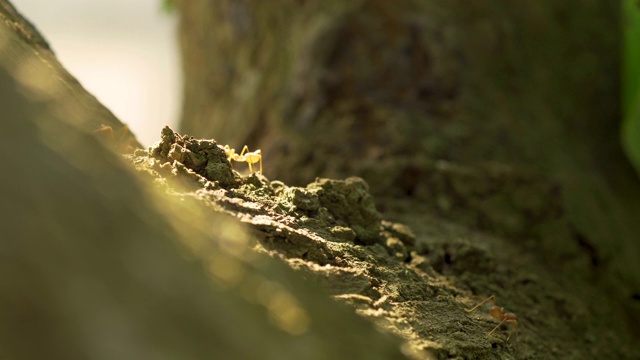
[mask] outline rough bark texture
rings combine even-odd
[[[0,151],[3,155],[3,169],[0,176],[0,324],[0,358],[15,359],[304,359],[403,358],[397,340],[375,329],[351,310],[330,300],[322,290],[301,281],[291,270],[263,255],[248,252],[249,236],[234,220],[212,212],[191,201],[168,196],[157,190],[147,176],[140,176],[110,148],[121,149],[136,145],[128,133],[102,144],[103,132],[93,132],[104,124],[123,126],[66,72],[39,40],[43,39],[4,1],[0,1]],[[230,268],[245,275],[241,288],[223,282]]]
[[[607,307],[624,325],[616,330],[638,339],[640,268],[636,262],[640,252],[640,183],[619,146],[619,4],[615,1],[399,1],[184,1],[178,1],[185,82],[182,130],[200,137],[212,137],[238,148],[245,144],[262,150],[267,176],[302,185],[318,176],[341,177],[360,175],[370,184],[379,208],[392,219],[421,226],[412,216],[434,216],[499,237],[501,244],[491,251],[514,245],[513,255],[501,260],[509,271],[524,277],[520,254],[534,255],[539,271],[551,271],[561,297],[580,289],[594,289],[604,297],[597,300],[581,299],[578,308]],[[535,310],[535,305],[524,300],[543,289],[518,290],[518,283],[499,283],[481,289],[467,284],[477,294],[500,293],[520,314]],[[558,308],[551,313],[540,313],[527,319],[535,323],[537,317],[565,317],[567,322],[577,322]],[[470,266],[456,276],[476,271],[490,277],[484,271]],[[445,273],[452,255],[442,250]],[[418,239],[426,237],[430,229],[414,230]],[[572,329],[581,334],[581,324]]]
[[[388,359],[637,358],[637,284],[633,266],[637,180],[629,175],[609,124],[617,117],[616,34],[601,30],[617,21],[617,7],[610,2],[549,2],[454,1],[445,3],[366,1],[180,1],[186,78],[185,126],[202,138],[206,133],[238,148],[244,142],[264,150],[266,177],[233,172],[223,146],[163,129],[159,144],[127,156],[139,171],[109,149],[126,150],[137,145],[131,134],[57,63],[42,37],[4,1],[0,0],[0,108],[0,144],[6,170],[0,178],[0,243],[0,354],[10,358],[61,358]],[[511,327],[486,335],[498,322],[488,316],[487,305],[471,313],[463,311],[494,292],[499,305],[519,315],[519,334],[507,339]],[[316,175],[363,175],[371,187],[358,178],[315,180],[305,187],[292,187],[275,178],[301,183]],[[115,135],[103,145],[104,137],[103,125],[113,126]],[[350,305],[351,309],[331,302],[327,294]]]
[[[148,150],[139,150],[129,157],[138,169],[148,173],[160,184],[177,178],[188,187],[170,191],[177,196],[192,199],[215,211],[230,214],[250,226],[257,241],[254,250],[271,255],[283,261],[309,281],[328,289],[336,300],[347,302],[361,315],[375,320],[378,325],[404,338],[403,352],[415,359],[475,359],[548,358],[579,359],[604,357],[631,359],[640,356],[628,331],[612,331],[626,328],[624,311],[601,304],[611,301],[610,296],[585,283],[580,272],[573,276],[560,277],[548,270],[536,255],[522,253],[523,244],[506,242],[504,237],[497,237],[433,216],[428,207],[385,198],[384,206],[394,210],[380,215],[363,179],[351,177],[344,180],[318,179],[304,187],[292,187],[257,174],[244,176],[235,171],[226,159],[225,148],[210,139],[195,139],[164,128],[160,142]],[[513,323],[506,332],[486,312],[491,306],[473,308],[481,299],[473,294],[495,292],[495,302],[518,314],[518,328]],[[549,196],[549,189],[541,180],[494,169],[487,177],[494,175],[515,180],[515,195],[522,197],[522,189],[535,198]],[[234,286],[245,286],[248,278],[223,262],[215,268],[220,277]],[[455,177],[461,169],[440,166],[433,169],[433,173]],[[590,265],[587,256],[574,256],[573,267],[579,271]],[[390,214],[405,224],[380,219]],[[340,320],[332,325],[337,328],[343,326]]]

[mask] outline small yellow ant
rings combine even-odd
[[[245,162],[248,164],[250,172],[253,173],[253,164],[260,162],[260,174],[264,173],[263,172],[262,163],[262,159],[261,150],[257,150],[253,152],[249,152],[248,146],[244,146],[240,154],[237,154],[234,149],[226,145],[223,148],[229,162],[233,161],[240,162]]]
[[[492,317],[500,320],[500,323],[489,332],[486,336],[488,337],[504,323],[513,325],[513,330],[509,332],[509,336],[507,338],[507,342],[511,336],[514,331],[518,334],[517,329],[518,322],[518,318],[516,314],[512,313],[504,313],[504,307],[500,307],[496,305],[496,299],[494,294],[490,296],[472,308],[470,309],[463,309],[467,312],[472,312],[482,305],[491,300],[492,300],[493,305],[490,310],[490,313]]]

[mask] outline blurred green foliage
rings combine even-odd
[[[624,118],[622,130],[622,142],[627,155],[633,164],[638,174],[640,174],[640,93],[639,89],[640,81],[640,1],[636,0],[623,0],[623,22],[624,40],[623,69],[622,80],[623,114]]]
[[[162,0],[162,2],[161,6],[163,11],[167,13],[170,13],[174,11],[176,4],[175,5],[175,0]]]

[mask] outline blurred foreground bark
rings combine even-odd
[[[123,126],[61,67],[40,36],[5,0],[0,0],[0,110],[0,150],[4,159],[0,180],[0,284],[0,357],[14,359],[303,359],[403,358],[396,341],[372,328],[371,324],[336,303],[310,285],[303,283],[288,269],[265,256],[244,252],[250,238],[234,220],[204,212],[198,205],[164,196],[148,179],[134,173],[109,147],[120,141],[124,145],[136,144],[130,134],[103,146],[93,131],[102,125]],[[237,271],[242,288],[226,286],[211,275],[222,264]],[[246,300],[261,287],[264,303]],[[295,323],[279,312],[296,308]]]
[[[619,146],[619,4],[615,1],[421,1],[282,1],[178,0],[185,86],[182,130],[200,137],[212,137],[238,147],[262,148],[266,175],[296,184],[306,183],[317,176],[342,177],[361,174],[371,185],[374,193],[434,204],[437,211],[451,219],[497,233],[506,231],[510,210],[492,223],[474,220],[470,224],[460,212],[440,205],[429,180],[435,163],[442,161],[481,172],[494,165],[541,174],[551,183],[557,183],[559,190],[538,201],[549,204],[560,203],[553,226],[546,222],[533,230],[517,231],[517,240],[532,238],[521,250],[540,252],[550,268],[568,276],[574,269],[562,266],[578,251],[591,257],[591,267],[580,270],[627,308],[632,323],[637,320],[640,294],[640,241],[640,183]],[[509,179],[497,175],[499,187],[510,188]],[[526,224],[538,221],[533,214],[517,220]],[[474,203],[474,193],[461,202]]]

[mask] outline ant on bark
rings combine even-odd
[[[486,336],[488,337],[504,323],[513,325],[513,330],[508,333],[507,342],[515,331],[518,336],[517,328],[518,322],[518,318],[516,314],[512,313],[504,313],[504,307],[500,307],[496,305],[496,300],[495,295],[491,295],[491,296],[482,301],[478,304],[472,308],[468,309],[463,309],[467,312],[472,312],[482,305],[491,300],[493,305],[490,310],[490,313],[492,317],[500,320],[500,323],[491,330]]]
[[[245,162],[248,164],[250,172],[254,174],[253,165],[254,164],[259,162],[260,174],[263,174],[262,169],[262,157],[261,150],[257,150],[252,152],[249,151],[248,146],[244,146],[240,154],[237,154],[234,149],[226,145],[222,149],[224,150],[226,155],[229,162],[233,161],[240,162]]]

